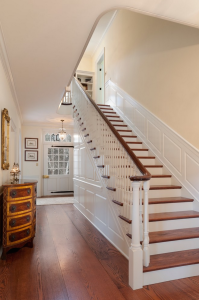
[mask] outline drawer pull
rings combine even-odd
[[[17,195],[17,191],[16,190],[12,190],[10,193],[11,197],[13,198]]]
[[[30,208],[30,203],[27,203],[27,208]]]
[[[14,219],[12,219],[10,223],[11,227],[14,227],[16,224],[16,220]]]
[[[27,192],[29,196],[31,192],[30,187],[27,191]]]
[[[26,219],[28,223],[30,220],[30,216],[27,216]]]
[[[12,213],[16,211],[17,208],[16,205],[12,205],[10,208],[10,210]]]
[[[36,198],[35,200],[35,206],[36,204]]]
[[[27,236],[30,235],[30,229],[28,229],[26,230]]]
[[[11,234],[10,237],[10,241],[13,242],[14,242],[16,238],[15,234]]]
[[[37,187],[35,187],[35,195],[37,192]]]

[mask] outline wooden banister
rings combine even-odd
[[[75,80],[77,85],[79,86],[83,94],[85,94],[88,99],[90,102],[95,108],[99,114],[103,119],[109,127],[112,132],[128,154],[135,164],[142,174],[142,176],[131,176],[129,177],[131,181],[146,181],[151,179],[151,175],[148,171],[136,156],[132,151],[131,149],[121,136],[108,119],[103,113],[98,106],[90,96],[84,89],[80,82],[74,76],[74,80]]]

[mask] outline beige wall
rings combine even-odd
[[[87,55],[84,55],[82,58],[78,67],[77,70],[80,70],[92,72],[93,71],[92,68],[92,57]]]
[[[1,58],[0,59],[0,107],[1,113],[4,108],[8,109],[9,115],[11,119],[10,126],[10,144],[9,151],[10,169],[8,170],[2,170],[0,167],[0,189],[2,189],[2,184],[10,180],[10,170],[13,165],[14,161],[15,162],[19,163],[21,159],[20,154],[19,148],[20,146],[19,139],[21,132],[21,123],[19,115],[11,90],[8,79],[8,74],[6,73],[2,63]],[[0,162],[1,160],[1,150],[0,152]],[[0,140],[1,138],[1,133],[0,135]],[[1,120],[1,115],[0,118]]]
[[[93,69],[95,69],[95,62],[103,47],[105,47],[105,61],[106,81],[110,79],[153,113],[190,143],[199,149],[199,47],[199,30],[193,28],[124,10],[120,10],[118,13],[105,37],[96,52],[93,58]]]

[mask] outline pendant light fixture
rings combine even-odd
[[[64,141],[66,137],[66,132],[64,128],[63,129],[63,124],[64,120],[61,120],[62,124],[62,129],[61,127],[59,131],[58,134],[59,132],[59,137],[61,141]]]

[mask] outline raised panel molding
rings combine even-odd
[[[85,189],[81,187],[79,189],[79,201],[80,205],[84,207],[85,209]]]
[[[173,141],[167,136],[164,133],[163,136],[163,154],[164,158],[166,158],[169,163],[172,164],[175,169],[180,173],[181,173],[181,148]]]
[[[197,200],[198,209],[199,211],[199,188],[197,184],[197,178],[199,178],[199,150],[197,149],[148,110],[137,101],[110,80],[106,82],[106,88],[115,92],[107,93],[108,97],[105,100],[106,104],[110,104],[121,117],[132,131],[139,137],[139,140],[143,142],[143,146],[149,149],[156,157],[173,175],[173,180],[183,186],[182,195],[191,197]],[[123,98],[123,109],[117,107],[117,93]]]
[[[134,121],[135,125],[140,132],[144,135],[146,134],[145,125],[145,116],[137,109],[135,109],[135,119]]]
[[[108,210],[108,226],[111,231],[121,239],[123,240],[123,235],[117,224],[117,222],[116,222],[112,213],[110,210],[110,207]]]
[[[185,156],[185,162],[186,167],[185,176],[186,179],[193,188],[199,193],[199,163],[192,158],[186,153]]]
[[[161,131],[152,123],[148,120],[147,121],[147,137],[149,142],[160,152],[161,152]]]
[[[108,217],[107,212],[108,211],[107,208],[108,206],[107,199],[97,194],[95,196],[95,215],[98,220],[104,225],[106,226],[107,225],[107,221]]]
[[[94,216],[94,193],[88,190],[86,190],[85,193],[85,207],[88,212]]]

